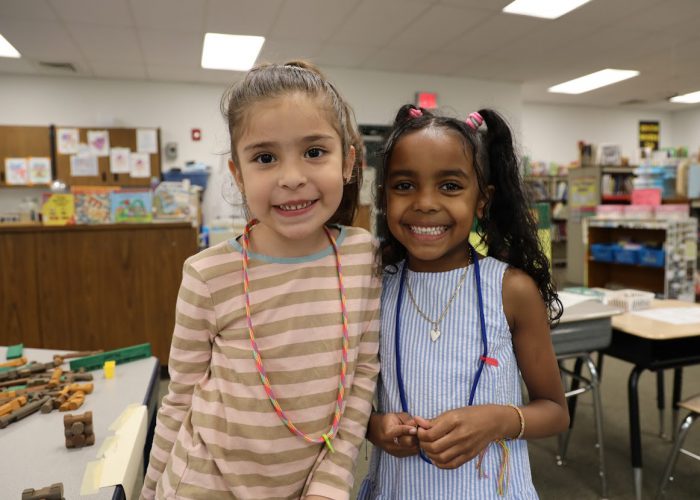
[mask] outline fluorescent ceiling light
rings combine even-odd
[[[553,93],[580,94],[602,87],[616,83],[639,75],[639,71],[631,70],[605,69],[600,71],[586,75],[551,87],[547,90]]]
[[[0,34],[0,57],[20,58],[21,56],[19,52]]]
[[[591,0],[516,0],[504,7],[502,11],[506,13],[536,17],[550,19],[555,19],[573,10],[590,1]]]
[[[700,90],[695,92],[689,93],[682,95],[676,96],[669,99],[670,102],[679,103],[696,103],[700,102]]]
[[[265,41],[265,37],[235,35],[212,33],[206,33],[204,39],[201,64],[202,68],[241,71],[246,71],[252,68]]]

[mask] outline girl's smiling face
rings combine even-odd
[[[329,113],[322,100],[302,93],[294,93],[253,103],[247,112],[242,135],[235,146],[239,165],[230,162],[230,168],[252,214],[260,223],[254,232],[252,243],[255,250],[272,256],[289,257],[307,255],[326,247],[328,243],[323,227],[338,209],[343,193],[343,178],[350,175],[354,159],[353,148],[344,159],[341,138],[329,119]]]
[[[438,272],[463,267],[468,261],[467,243],[475,217],[481,217],[487,200],[480,192],[471,154],[458,134],[445,128],[429,127],[405,134],[395,145],[389,162],[385,185],[387,201],[387,223],[392,235],[407,249],[409,269],[419,271]]]

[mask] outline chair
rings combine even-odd
[[[604,455],[602,419],[602,402],[600,392],[600,381],[598,368],[593,361],[589,352],[571,354],[557,355],[563,386],[567,387],[566,378],[571,378],[570,390],[566,391],[565,395],[569,402],[570,424],[569,429],[558,436],[559,448],[556,458],[557,465],[561,466],[565,465],[565,458],[574,421],[577,396],[590,390],[592,395],[598,454],[599,454],[599,475],[601,483],[601,496],[604,500],[608,494]],[[575,366],[573,370],[566,369],[561,362],[566,359],[575,359]],[[581,375],[582,366],[585,362],[590,375],[588,379]],[[581,382],[585,385],[580,386]]]
[[[657,493],[657,500],[665,496],[668,483],[673,480],[672,475],[679,453],[683,453],[688,456],[700,461],[700,456],[690,452],[682,448],[683,443],[691,426],[700,414],[700,394],[699,394],[678,403],[679,408],[687,409],[689,413],[678,428],[671,452],[667,460]]]

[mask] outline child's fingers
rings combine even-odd
[[[417,425],[423,429],[430,429],[433,425],[430,421],[418,416],[413,417]]]

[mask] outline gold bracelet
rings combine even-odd
[[[514,409],[517,413],[519,418],[520,426],[520,430],[518,434],[515,438],[509,438],[510,440],[514,440],[521,439],[524,433],[525,429],[525,420],[521,409],[517,406],[513,404],[508,404],[505,406],[507,406]]]

